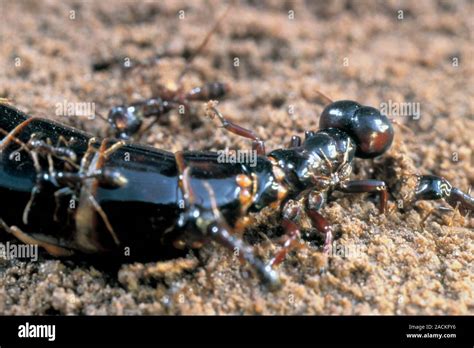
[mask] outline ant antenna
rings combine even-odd
[[[95,116],[99,117],[97,118],[103,121],[108,124],[109,123],[107,118],[100,113],[99,112],[95,112],[94,114],[94,118]]]
[[[315,90],[315,91],[320,98],[321,99],[324,101],[325,105],[333,103],[333,100],[320,91],[319,90]]]
[[[413,135],[415,135],[414,131],[412,129],[396,120],[392,118],[388,118],[391,123],[398,126],[403,129],[409,132]]]
[[[111,125],[110,124],[107,117],[103,116],[104,115],[99,112],[94,112],[94,119],[96,118],[102,121],[107,125]],[[103,128],[99,134],[102,136],[108,136],[107,129],[107,127],[104,131]]]
[[[199,55],[207,44],[212,36],[217,30],[224,19],[227,15],[234,4],[235,0],[232,0],[224,12],[217,20],[214,25],[194,52],[187,60],[186,65],[180,74],[177,80],[177,85],[179,85],[182,79],[189,70],[193,61],[194,61],[195,57]]]

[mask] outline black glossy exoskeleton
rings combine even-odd
[[[375,109],[350,101],[340,101],[329,104],[321,115],[319,132],[307,132],[304,141],[294,135],[289,147],[265,154],[263,143],[253,132],[226,120],[214,106],[210,107],[228,131],[254,140],[254,149],[259,155],[254,163],[220,163],[218,152],[182,152],[172,153],[115,139],[98,140],[85,133],[47,120],[30,118],[10,106],[0,105],[0,201],[0,226],[25,243],[36,243],[58,257],[78,253],[111,253],[128,248],[132,258],[150,255],[160,258],[174,248],[197,248],[207,241],[214,241],[231,250],[249,263],[271,289],[278,288],[280,281],[274,267],[280,263],[299,237],[299,217],[305,213],[325,239],[324,251],[331,250],[332,227],[319,211],[333,189],[349,193],[374,192],[380,195],[380,211],[385,212],[388,196],[385,182],[377,180],[350,180],[354,157],[373,158],[386,152],[392,143],[394,133],[390,121]],[[268,206],[282,216],[282,225],[287,235],[287,240],[271,261],[266,265],[235,232],[242,231],[251,221],[249,213],[258,212]],[[416,199],[445,199],[448,203],[465,211],[474,211],[473,198],[450,185],[445,179],[433,176],[420,176],[415,195]]]
[[[437,200],[444,199],[453,207],[459,209],[462,213],[467,214],[471,211],[474,211],[474,198],[455,187],[454,187],[444,178],[432,175],[427,175],[423,176],[419,176],[417,187],[415,193],[415,200]]]

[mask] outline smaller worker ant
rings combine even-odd
[[[219,18],[192,55],[187,59],[186,64],[179,76],[175,84],[178,88],[174,90],[162,85],[157,86],[156,91],[157,96],[144,100],[138,101],[128,105],[122,105],[113,107],[109,112],[106,118],[98,114],[99,117],[107,121],[114,133],[114,136],[119,139],[127,140],[135,136],[143,134],[151,128],[158,120],[162,116],[173,110],[181,108],[187,111],[189,103],[197,101],[208,101],[212,99],[220,99],[229,93],[230,89],[228,84],[221,82],[212,82],[206,83],[202,86],[196,87],[188,91],[183,91],[182,80],[185,75],[190,69],[191,65],[194,60],[203,50],[209,41],[211,37],[218,29],[220,24],[231,9],[233,3],[231,3]],[[155,118],[147,127],[142,127],[143,123],[146,118]],[[141,64],[136,64],[134,68],[141,66]]]

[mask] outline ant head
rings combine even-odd
[[[334,102],[325,107],[321,115],[319,124],[321,129],[332,128],[337,128],[349,134],[355,141],[357,145],[356,156],[362,158],[373,158],[382,154],[388,150],[392,143],[394,135],[394,131],[390,120],[376,109],[371,107],[363,106],[354,101],[344,100]]]
[[[134,106],[120,106],[114,107],[110,110],[107,120],[114,130],[116,137],[122,139],[127,140],[138,131],[141,126],[142,122],[142,118],[138,115]]]

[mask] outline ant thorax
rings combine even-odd
[[[285,174],[286,181],[289,188],[295,191],[300,191],[312,187],[323,189],[331,187],[348,178],[352,170],[352,164],[355,154],[356,146],[353,140],[349,135],[335,128],[331,128],[316,133],[312,136],[306,139],[304,143],[299,147],[275,150],[268,155],[275,160],[275,161]]]

